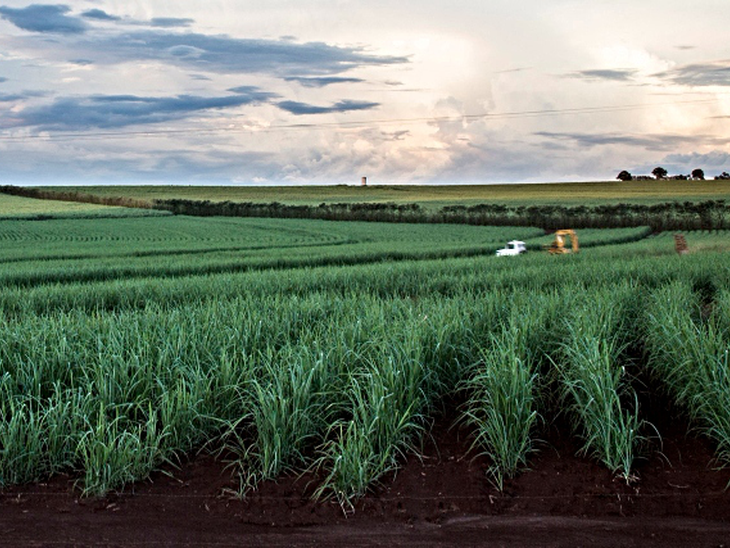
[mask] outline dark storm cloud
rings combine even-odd
[[[730,60],[724,60],[722,61],[685,65],[677,68],[655,74],[654,76],[674,84],[692,86],[730,86]]]
[[[409,62],[405,57],[371,55],[359,48],[334,46],[319,42],[295,43],[278,40],[256,39],[240,39],[222,35],[207,35],[196,33],[177,33],[154,30],[149,30],[85,38],[67,46],[85,51],[95,51],[100,62],[117,63],[144,60],[159,60],[182,66],[189,69],[221,73],[255,72],[289,76],[324,76],[336,74],[363,66],[397,64]]]
[[[5,6],[0,6],[0,16],[21,29],[36,32],[44,32],[66,34],[81,34],[88,30],[86,23],[80,18],[66,15],[71,9],[65,5],[49,5],[33,4],[23,8],[12,8]]]
[[[562,141],[573,141],[580,145],[589,147],[593,146],[612,145],[618,144],[645,147],[657,144],[655,138],[644,136],[639,137],[635,136],[616,134],[594,134],[572,133],[542,132],[537,132],[536,135],[550,139]]]
[[[314,88],[319,88],[334,84],[349,83],[360,83],[365,81],[359,78],[329,76],[331,77],[285,77],[286,81],[296,82],[305,87]]]
[[[0,103],[5,102],[12,102],[24,99],[24,96],[19,94],[0,94]]]
[[[342,82],[353,83],[360,82],[360,78],[335,79],[340,73],[366,66],[404,64],[409,62],[408,57],[373,54],[361,47],[332,45],[321,42],[298,43],[288,39],[250,39],[190,32],[175,31],[173,27],[186,27],[195,22],[191,18],[155,18],[145,21],[117,17],[99,9],[91,9],[83,12],[81,17],[68,15],[70,8],[65,5],[33,5],[20,9],[0,6],[0,16],[21,28],[37,32],[65,33],[68,39],[44,46],[36,37],[17,37],[14,44],[21,48],[25,45],[31,51],[45,50],[48,58],[57,60],[76,59],[93,59],[96,64],[112,64],[153,61],[171,64],[195,72],[234,74],[239,73],[261,73],[294,79],[305,86],[319,87]],[[115,23],[117,31],[94,32],[88,21]],[[129,27],[151,26],[159,28],[135,29]]]
[[[333,105],[327,107],[319,106],[293,101],[283,101],[276,104],[279,108],[296,115],[324,114],[328,113],[367,110],[377,107],[380,103],[368,102],[363,102],[347,100],[337,102]]]
[[[124,19],[118,16],[112,15],[100,9],[91,9],[80,14],[83,17],[100,21],[115,22],[119,21],[134,25],[146,25],[163,28],[187,27],[194,23],[194,19],[186,18],[160,17],[149,20],[144,20]]]
[[[589,147],[611,145],[621,145],[644,148],[649,150],[664,151],[675,149],[677,146],[691,144],[725,144],[729,140],[702,135],[646,135],[638,136],[613,133],[605,134],[538,132],[535,135],[558,141],[571,141],[582,147]]]
[[[47,95],[47,93],[42,91],[27,91],[27,90],[20,93],[0,94],[0,102],[11,102],[24,100],[30,98],[34,98],[43,97]]]
[[[637,71],[633,69],[595,69],[591,70],[578,71],[566,74],[566,76],[590,81],[616,81],[623,82],[632,80],[633,77]]]
[[[44,130],[82,130],[90,128],[115,128],[133,125],[157,123],[181,119],[202,111],[227,109],[252,104],[267,102],[273,96],[269,93],[253,89],[247,93],[217,97],[206,97],[186,95],[171,97],[148,97],[132,95],[99,95],[84,97],[70,97],[57,99],[51,104],[27,108],[13,115],[15,126],[29,126]]]
[[[194,19],[184,18],[170,18],[168,17],[164,18],[154,18],[150,20],[149,24],[154,27],[166,28],[183,27],[187,27],[194,23]]]
[[[265,92],[261,90],[256,86],[245,85],[243,86],[239,86],[227,89],[227,91],[238,94],[245,95],[255,95],[261,98],[262,101],[267,100],[278,97],[278,95],[270,92]]]
[[[103,21],[118,21],[121,19],[120,17],[111,15],[100,9],[91,9],[81,14],[82,17]]]

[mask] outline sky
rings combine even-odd
[[[661,165],[674,175],[700,168],[710,177],[730,169],[730,3],[726,0],[549,0],[367,0],[179,0],[175,2],[116,0],[77,0],[48,4],[0,0],[0,184],[359,184],[362,175],[372,184],[452,184],[610,180],[625,168],[636,176]]]

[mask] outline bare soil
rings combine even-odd
[[[238,485],[232,470],[210,456],[201,456],[175,470],[155,474],[152,479],[102,499],[81,498],[70,477],[57,477],[48,483],[12,488],[0,493],[0,547],[79,546],[128,547],[187,546],[216,547],[237,546],[593,546],[730,546],[730,470],[714,470],[711,444],[687,432],[686,424],[672,425],[668,419],[661,448],[656,441],[649,458],[638,466],[636,480],[629,485],[586,457],[577,456],[578,442],[562,428],[550,427],[528,470],[510,482],[501,494],[486,477],[487,459],[468,452],[470,441],[466,432],[436,424],[432,437],[426,441],[421,458],[411,456],[402,469],[358,503],[353,512],[344,512],[337,503],[310,499],[317,478],[292,476],[266,483],[242,501],[228,493]]]

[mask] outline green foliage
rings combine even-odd
[[[462,386],[467,398],[462,419],[476,429],[474,445],[480,447],[493,463],[488,473],[496,487],[502,492],[505,480],[513,477],[527,465],[528,458],[534,450],[532,435],[538,419],[538,401],[541,390],[540,373],[550,351],[550,326],[560,314],[563,303],[557,294],[536,292],[525,295],[514,294],[508,306],[504,300],[497,300],[501,307],[491,304],[500,325],[478,342],[479,359],[471,368]]]
[[[60,187],[34,188],[5,186],[0,188],[6,197],[21,196],[43,198],[48,203],[64,201],[66,208],[73,206],[67,201],[141,208],[155,208],[160,211],[199,216],[220,216],[426,223],[447,223],[508,226],[538,226],[544,229],[577,228],[612,228],[650,226],[653,231],[674,230],[726,229],[730,227],[729,210],[725,202],[728,190],[721,178],[709,184],[700,181],[690,185],[677,180],[625,181],[618,183],[590,183],[511,185],[378,186],[365,188],[342,185],[334,187],[108,187]],[[672,179],[687,179],[683,174]]]
[[[180,215],[309,219],[403,223],[442,223],[490,226],[536,226],[552,230],[568,227],[577,228],[617,228],[649,226],[652,231],[673,230],[721,229],[729,227],[728,216],[730,209],[723,199],[698,202],[666,202],[649,205],[623,203],[613,204],[568,206],[561,204],[554,204],[509,206],[504,204],[484,203],[470,206],[460,205],[445,206],[436,212],[426,210],[416,203],[406,204],[390,203],[343,203],[311,205],[287,205],[277,202],[265,204],[250,202],[216,202],[173,199],[155,201],[153,207]]]
[[[637,298],[636,290],[628,285],[587,293],[587,300],[575,302],[573,310],[566,321],[566,340],[563,344],[563,354],[559,367],[565,398],[570,404],[575,430],[582,434],[584,441],[583,451],[590,454],[628,482],[634,477],[632,473],[638,447],[642,439],[640,432],[643,422],[639,417],[638,398],[630,383],[624,352],[629,326],[624,323],[630,316],[621,309]]]
[[[72,218],[90,218],[88,219],[152,216],[157,217],[167,215],[167,212],[157,210],[133,208],[120,206],[110,206],[70,201],[44,200],[7,194],[3,194],[0,186],[0,220],[13,219],[42,220]]]
[[[468,206],[488,203],[516,206],[547,205],[601,205],[621,202],[650,205],[666,201],[693,202],[726,198],[730,190],[730,183],[711,181],[688,185],[685,181],[653,180],[647,181],[532,184],[482,185],[372,185],[365,187],[354,185],[320,186],[316,185],[286,186],[192,186],[172,185],[116,186],[112,185],[38,188],[43,191],[63,191],[107,198],[129,198],[148,202],[173,199],[219,202],[242,202],[265,203],[278,202],[283,204],[317,206],[322,203],[416,203],[424,209],[433,212],[445,206],[462,205]]]
[[[476,447],[490,456],[489,478],[501,488],[530,462],[542,422],[555,414],[553,388],[559,378],[588,451],[628,478],[638,438],[616,433],[639,429],[641,419],[623,347],[648,341],[654,370],[665,364],[662,322],[633,326],[640,309],[658,313],[653,304],[679,283],[701,294],[700,307],[684,306],[700,333],[695,361],[704,376],[696,380],[679,377],[688,358],[680,356],[663,377],[684,390],[675,396],[716,442],[721,457],[727,454],[723,420],[727,421],[726,362],[730,273],[727,254],[718,252],[724,233],[689,233],[687,241],[708,243],[705,252],[676,257],[670,235],[646,238],[633,243],[589,246],[578,255],[555,258],[539,252],[507,260],[494,257],[490,251],[518,234],[539,244],[543,236],[539,230],[425,225],[390,225],[268,219],[181,217],[0,222],[0,291],[0,485],[41,480],[59,472],[72,474],[86,495],[99,495],[147,477],[151,471],[201,449],[230,456],[241,477],[240,496],[267,479],[307,470],[318,473],[317,495],[335,498],[346,509],[418,449],[436,415],[453,399],[464,396],[463,415],[472,425]],[[607,244],[613,236],[585,231],[585,241]],[[635,238],[638,231],[613,233],[617,240]],[[467,250],[479,250],[476,256],[442,259]],[[592,433],[590,423],[606,425],[606,432]],[[710,385],[717,395],[700,392]]]
[[[63,219],[43,222],[23,221],[0,221],[0,283],[27,287],[42,284],[99,281],[137,277],[163,277],[340,264],[356,264],[392,260],[438,258],[490,254],[512,237],[527,239],[542,234],[539,229],[531,228],[363,223],[337,223],[307,220],[172,217],[159,218],[91,219]]]
[[[647,312],[647,340],[650,351],[650,362],[653,372],[681,408],[685,409],[709,437],[715,440],[718,445],[718,458],[726,463],[730,461],[730,335],[727,313],[730,295],[727,287],[722,287],[712,301],[703,303],[701,298],[686,281],[678,281],[654,291],[651,305]]]

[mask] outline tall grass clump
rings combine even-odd
[[[634,463],[643,438],[640,433],[643,423],[639,416],[638,397],[631,385],[631,377],[627,371],[627,364],[623,354],[626,344],[621,335],[629,328],[622,304],[628,302],[632,295],[632,288],[626,285],[587,292],[585,301],[577,305],[573,313],[565,323],[565,339],[557,366],[560,373],[564,396],[569,405],[574,428],[584,440],[582,451],[592,456],[628,482],[632,480]]]
[[[655,291],[647,314],[646,331],[650,367],[655,376],[665,387],[679,406],[688,412],[691,418],[707,436],[716,442],[718,459],[726,464],[730,462],[730,333],[728,329],[727,308],[730,303],[730,295],[727,289],[720,290],[711,306],[702,302],[689,283],[678,281]]]
[[[146,411],[146,420],[133,424],[127,424],[127,418],[124,413],[118,409],[107,409],[101,403],[94,423],[88,424],[88,428],[77,444],[77,451],[80,463],[83,469],[83,493],[92,496],[100,496],[134,481],[147,477],[164,459],[164,439],[166,435],[164,430],[160,431],[155,411],[149,407]]]
[[[535,407],[537,374],[531,362],[524,357],[516,342],[517,330],[509,328],[499,335],[493,335],[489,345],[481,351],[477,371],[467,384],[471,393],[465,413],[465,420],[476,428],[475,444],[482,447],[493,463],[488,472],[497,488],[503,491],[505,479],[514,477],[527,463],[527,459],[533,448],[531,434],[538,417]]]
[[[244,386],[239,394],[242,415],[235,420],[229,421],[223,437],[224,447],[235,455],[240,479],[239,497],[262,481],[276,478],[283,472],[305,462],[306,450],[311,448],[326,428],[328,416],[327,407],[330,402],[329,392],[334,384],[329,377],[331,373],[326,355],[321,352],[288,345],[276,353],[269,353],[261,358],[262,362],[253,378]]]
[[[49,472],[49,464],[44,453],[46,443],[43,413],[33,404],[32,400],[23,401],[3,393],[3,400],[0,404],[0,412],[2,416],[0,423],[0,487],[37,480]]]
[[[527,465],[529,456],[535,449],[533,433],[539,418],[538,407],[541,365],[550,346],[549,328],[558,302],[556,294],[534,294],[528,296],[513,294],[510,310],[504,305],[498,327],[478,343],[478,360],[472,365],[462,386],[467,398],[461,419],[475,428],[475,445],[488,455],[492,463],[487,472],[495,486],[502,492],[505,480],[515,477]]]
[[[420,339],[421,319],[416,318],[396,326],[391,324],[389,333],[382,333],[382,339],[375,341],[368,355],[363,356],[362,366],[351,372],[346,389],[346,399],[340,407],[340,418],[331,424],[326,441],[321,447],[317,467],[325,471],[325,478],[315,494],[319,497],[334,496],[344,509],[351,508],[355,499],[365,494],[369,488],[385,474],[396,469],[407,452],[414,451],[424,431],[429,413],[440,392],[438,374],[424,365],[423,350]]]

